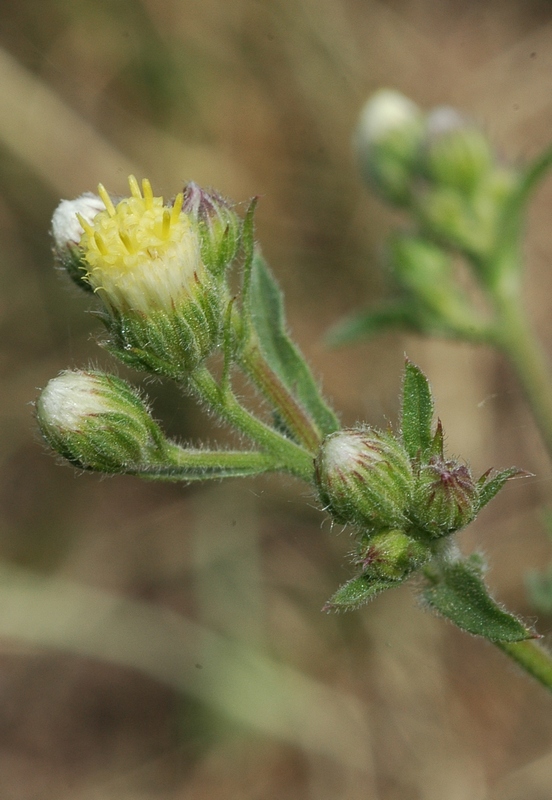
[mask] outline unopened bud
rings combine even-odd
[[[493,168],[495,157],[488,139],[480,128],[453,108],[441,106],[432,111],[427,118],[426,131],[424,143],[424,166],[429,178],[438,184],[452,187],[468,194],[474,191],[487,177]]]
[[[401,526],[405,519],[405,513],[410,503],[413,481],[412,467],[403,446],[390,434],[367,428],[337,431],[326,438],[315,461],[316,480],[322,503],[337,522],[350,523],[374,530]]]
[[[424,531],[435,537],[444,536],[459,530],[473,520],[479,507],[478,489],[467,466],[454,460],[446,460],[439,456],[433,456],[427,464],[421,466],[416,481],[412,511],[412,516]]]
[[[453,108],[443,106],[435,109],[428,115],[423,149],[425,170],[429,178],[438,184],[453,187],[465,193],[471,193],[485,180],[493,168],[495,158],[488,139],[476,125]]]
[[[84,230],[79,220],[79,216],[90,225],[98,213],[105,210],[105,205],[99,196],[87,191],[86,193],[73,200],[62,200],[53,214],[51,231],[54,242],[54,255],[58,264],[65,269],[74,282],[82,288],[88,291],[92,291],[92,287],[86,279],[87,268],[80,242]]]
[[[48,444],[62,456],[80,468],[108,473],[121,473],[140,466],[164,464],[166,441],[143,401],[127,383],[115,376],[93,371],[65,371],[49,382],[37,401],[37,418],[40,429]]]
[[[356,563],[362,570],[362,575],[374,577],[379,580],[403,580],[415,569],[431,557],[432,553],[427,544],[415,540],[400,530],[386,530],[369,537],[368,542],[361,546]]]
[[[409,235],[401,235],[392,237],[389,248],[389,255],[392,268],[399,282],[415,297],[423,311],[428,311],[433,319],[450,327],[454,330],[474,329],[481,324],[477,313],[469,299],[462,291],[455,278],[451,256],[440,247],[422,237]]]
[[[390,90],[378,90],[366,104],[361,114],[355,137],[355,145],[362,174],[366,181],[387,200],[398,205],[403,205],[409,202],[412,189],[412,182],[423,132],[423,117],[419,108],[410,100],[398,92]]]
[[[218,275],[224,272],[235,257],[238,247],[241,227],[239,218],[232,209],[231,204],[215,190],[205,190],[192,181],[184,186],[182,211],[196,220],[201,242],[201,252],[204,263],[213,273]]]

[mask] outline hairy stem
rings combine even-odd
[[[193,481],[231,477],[242,477],[282,469],[282,464],[270,454],[258,451],[246,451],[193,449],[171,444],[168,453],[171,463],[150,466],[138,469],[131,473],[140,477],[161,481]]]
[[[517,663],[524,671],[531,675],[544,686],[552,692],[552,654],[532,639],[518,642],[494,642],[494,644]]]
[[[303,445],[306,449],[313,453],[318,451],[322,436],[310,418],[268,364],[257,345],[250,345],[243,354],[243,366],[254,382],[263,394],[278,412],[289,429]]]
[[[312,484],[314,471],[312,455],[304,449],[261,421],[242,406],[230,390],[222,391],[209,371],[205,367],[201,367],[193,373],[190,382],[192,387],[200,398],[207,404],[210,409],[230,425],[238,430],[252,440],[263,450],[269,453],[278,463],[281,469]]]

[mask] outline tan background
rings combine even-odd
[[[326,0],[5,0],[0,5],[0,437],[0,797],[4,800],[273,800],[548,800],[552,795],[552,700],[486,645],[421,612],[409,587],[391,592],[352,616],[326,616],[318,609],[346,575],[347,534],[331,530],[306,487],[278,477],[188,488],[143,484],[128,477],[106,480],[59,467],[38,441],[30,403],[48,379],[67,366],[112,365],[96,343],[100,325],[86,311],[91,304],[52,269],[48,228],[56,202],[104,183],[114,192],[124,191],[128,172],[149,176],[156,192],[171,196],[187,178],[213,185],[239,202],[259,193],[258,235],[287,295],[290,326],[347,425],[361,419],[377,425],[396,417],[404,351],[430,374],[451,450],[469,459],[476,471],[515,463],[538,476],[512,485],[461,539],[463,548],[483,548],[493,565],[488,578],[497,596],[515,611],[532,616],[523,587],[523,573],[552,559],[540,512],[549,501],[551,470],[514,378],[492,351],[395,335],[332,353],[323,346],[322,335],[341,315],[380,298],[386,283],[378,265],[386,231],[399,221],[361,188],[350,153],[350,134],[365,96],[382,85],[398,88],[424,106],[455,104],[479,120],[505,158],[522,162],[552,140],[552,9],[549,3]],[[532,205],[527,246],[527,300],[536,326],[549,352],[552,182],[548,180]],[[168,430],[185,441],[225,441],[227,437],[170,386],[146,385]],[[552,620],[541,616],[539,629],[549,632]]]

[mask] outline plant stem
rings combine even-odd
[[[279,469],[286,471],[312,484],[314,472],[312,455],[303,448],[264,423],[240,405],[234,394],[230,390],[222,391],[206,367],[200,367],[191,376],[190,383],[200,398],[208,405],[210,409],[233,427],[240,431],[273,456],[279,465]]]
[[[494,642],[495,645],[511,658],[526,672],[531,675],[544,686],[552,692],[552,655],[534,640],[526,640],[518,642]]]
[[[550,456],[552,459],[552,376],[546,355],[536,337],[515,293],[511,292],[494,295],[498,317],[492,337],[494,341],[509,359],[521,383]]]
[[[234,477],[242,477],[282,469],[282,465],[272,455],[258,451],[224,450],[218,451],[186,448],[171,443],[169,450],[170,463],[166,464],[145,467],[126,474],[134,474],[143,478],[162,481],[193,481]]]
[[[308,451],[314,453],[318,451],[322,437],[312,421],[265,360],[258,346],[254,344],[248,347],[243,355],[243,365],[249,375],[264,395],[279,413],[290,430]]]

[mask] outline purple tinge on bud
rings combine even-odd
[[[231,205],[220,193],[211,189],[207,191],[193,181],[186,184],[183,191],[183,202],[182,211],[196,221],[200,235],[203,261],[209,270],[216,274],[222,273],[236,255],[240,234],[240,222]]]
[[[184,199],[182,209],[186,213],[206,222],[212,218],[219,216],[219,208],[225,208],[229,210],[230,206],[220,193],[214,190],[207,191],[191,180],[185,186],[183,192]]]
[[[413,515],[420,526],[431,535],[437,537],[447,535],[464,527],[473,520],[478,506],[478,491],[470,471],[467,466],[456,461],[433,457],[429,463],[421,467],[414,492]]]
[[[410,504],[413,481],[411,464],[401,443],[390,434],[367,428],[338,431],[325,439],[315,460],[316,479],[322,503],[337,522],[355,524],[373,530],[401,526],[405,521],[405,513]]]

